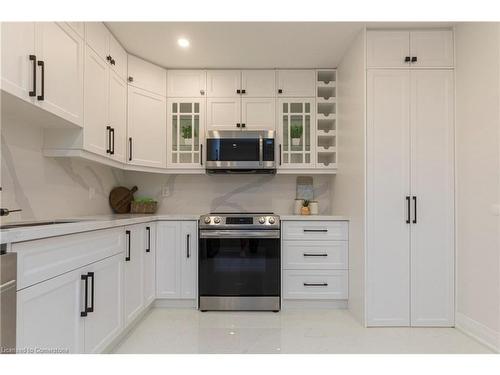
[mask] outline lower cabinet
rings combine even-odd
[[[198,244],[197,221],[163,221],[157,223],[156,272],[156,292],[157,298],[170,299],[197,299],[197,272]]]

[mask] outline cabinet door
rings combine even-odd
[[[409,61],[405,61],[406,57],[410,57],[410,33],[406,31],[369,31],[367,34],[367,67],[410,67]]]
[[[36,25],[37,51],[36,55],[45,65],[38,70],[42,86],[38,92],[43,97],[38,97],[37,104],[44,109],[58,116],[79,126],[83,126],[83,101],[84,57],[83,40],[67,24],[55,22],[43,22]]]
[[[33,67],[34,61],[30,61],[29,56],[35,54],[35,22],[2,22],[1,27],[1,46],[2,50],[1,59],[1,67],[2,89],[20,98],[28,101],[32,101],[35,94],[34,85]]]
[[[207,97],[212,98],[221,98],[240,97],[239,89],[241,93],[241,71],[237,70],[207,70]]]
[[[407,326],[410,322],[410,225],[407,221],[409,213],[406,197],[410,195],[410,149],[409,140],[410,78],[408,70],[373,70],[368,72],[367,91],[367,322],[369,326]]]
[[[242,126],[247,130],[275,130],[275,108],[276,106],[274,98],[242,98],[241,103],[241,118]]]
[[[143,284],[144,279],[143,274],[143,268],[144,236],[144,225],[136,225],[126,228],[126,247],[124,271],[124,314],[125,326],[136,318],[142,309],[144,300],[143,293],[144,289]]]
[[[201,97],[205,97],[206,87],[206,72],[201,70],[168,70],[167,75],[167,96],[170,98],[180,98]]]
[[[156,295],[155,282],[155,275],[156,239],[156,223],[148,223],[145,227],[145,242],[143,254],[144,254],[144,303],[146,306],[150,304],[154,300]]]
[[[83,22],[66,22],[79,36],[80,38],[85,39],[85,23]]]
[[[242,93],[243,97],[258,98],[274,98],[276,95],[276,79],[274,70],[243,70],[241,73],[241,82],[242,80],[241,88],[246,91]]]
[[[132,55],[128,55],[128,79],[129,85],[154,93],[161,96],[166,96],[166,70]]]
[[[108,92],[109,70],[106,62],[94,52],[91,48],[87,47],[85,52],[86,56],[85,61],[84,105],[84,146],[85,150],[103,155],[109,154],[109,140],[107,128],[108,124]]]
[[[93,299],[93,311],[88,313],[84,319],[85,333],[85,353],[99,353],[103,351],[120,332],[123,326],[122,311],[122,300],[123,254],[118,254],[112,257],[104,259],[85,268],[85,272],[94,274],[89,276],[89,283],[90,293],[94,292]]]
[[[315,70],[277,70],[278,94],[279,97],[316,97],[316,87]]]
[[[75,270],[24,289],[17,292],[17,347],[32,350],[56,349],[66,350],[70,353],[82,353],[84,348],[84,325],[81,313],[84,308],[84,283],[81,279],[82,270]]]
[[[205,102],[196,97],[191,99],[171,99],[167,101],[167,143],[168,145],[167,166],[173,168],[203,168],[203,163],[202,159],[203,155],[202,151],[204,138],[204,124]]]
[[[181,245],[180,238],[181,222],[169,221],[157,222],[156,262],[156,290],[157,298],[179,298],[181,295],[181,265],[179,249]]]
[[[453,155],[454,141],[453,137],[454,89],[452,71],[440,70],[411,71],[411,192],[417,201],[412,201],[411,254],[411,326],[454,326],[454,168]]]
[[[102,59],[107,61],[106,59],[109,54],[109,31],[106,27],[102,22],[87,22],[85,25],[86,42],[88,46],[90,46]]]
[[[113,152],[111,155],[114,159],[124,163],[126,159],[127,112],[127,85],[114,71],[110,70],[109,73],[109,107],[108,111],[109,115],[109,125],[112,129],[112,148]]]
[[[294,99],[279,99],[278,103],[279,113],[279,131],[278,138],[279,144],[278,151],[281,150],[280,161],[280,168],[310,168],[315,166],[315,142],[314,117],[314,99],[301,98]]]
[[[128,157],[127,159],[129,164],[154,167],[165,167],[166,163],[166,101],[164,97],[155,94],[129,85],[128,90]]]
[[[181,265],[181,273],[182,277],[181,284],[181,298],[186,299],[193,299],[197,297],[197,276],[198,254],[197,222],[193,221],[182,222],[182,226],[180,246],[178,249],[180,253]]]
[[[416,31],[410,33],[410,46],[411,56],[417,58],[417,61],[410,63],[412,67],[453,67],[453,32],[450,30],[432,30],[430,31]]]
[[[241,124],[241,99],[239,98],[207,98],[207,130],[238,130],[242,128],[237,126]]]
[[[111,58],[110,63],[112,70],[116,72],[121,79],[126,80],[127,74],[127,54],[123,47],[120,44],[114,37],[110,32],[109,34],[109,54]]]

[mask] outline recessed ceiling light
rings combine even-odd
[[[190,43],[188,39],[184,38],[179,38],[177,42],[180,47],[185,48],[189,47]]]

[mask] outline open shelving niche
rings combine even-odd
[[[337,85],[337,73],[336,69],[318,69],[316,72],[316,122],[317,148],[317,168],[336,169],[337,165]]]

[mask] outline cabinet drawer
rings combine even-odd
[[[283,269],[313,269],[320,270],[324,269],[339,270],[344,270],[348,269],[348,241],[284,241],[283,244]]]
[[[286,222],[286,220],[283,224],[282,234],[283,240],[333,240],[348,241],[348,223],[345,221],[293,221]]]
[[[18,265],[17,269],[18,275],[18,290],[34,284],[54,277],[124,251],[124,231],[120,228],[110,230],[101,230],[71,235],[17,243],[12,245],[12,251],[17,252]]]
[[[320,271],[298,270],[287,270],[283,272],[283,299],[348,299],[348,271]]]

